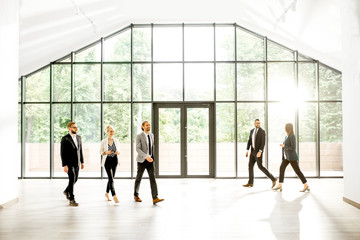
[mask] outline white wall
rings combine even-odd
[[[1,154],[0,161],[0,205],[15,199],[18,197],[17,175],[17,171],[16,167],[20,152],[19,154],[17,147],[17,132],[18,98],[18,80],[17,82],[19,67],[19,0],[0,0],[0,51],[1,55],[0,60],[0,150]]]
[[[359,154],[360,138],[360,126],[359,122],[360,118],[360,2],[357,0],[348,0],[343,1],[342,10],[342,40],[344,59],[343,73],[342,77],[343,81],[343,111],[344,153],[344,197],[359,204],[360,204],[360,158]]]

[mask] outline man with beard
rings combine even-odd
[[[84,163],[82,149],[82,144],[81,137],[77,134],[78,128],[75,122],[68,122],[67,126],[69,133],[62,138],[61,143],[61,155],[62,165],[64,168],[64,172],[68,173],[69,182],[67,187],[63,193],[70,202],[69,203],[70,206],[78,206],[79,204],[75,201],[74,192],[74,186],[77,181],[79,172],[79,168],[84,169]]]

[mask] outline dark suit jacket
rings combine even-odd
[[[285,151],[286,160],[292,161],[296,161],[299,160],[296,150],[296,138],[294,134],[288,135],[290,136],[285,137],[284,143],[282,144],[286,145],[282,148],[282,156],[284,160],[284,153]]]
[[[257,132],[255,142],[255,146],[252,146],[252,139],[253,133],[255,129],[254,127],[250,132],[250,133],[247,145],[247,150],[249,150],[250,146],[254,149],[256,153],[260,151],[258,150],[264,151],[265,141],[265,137],[266,135],[265,130],[264,130],[260,127]]]
[[[81,137],[78,135],[76,135],[77,142],[78,144],[78,149],[76,146],[70,134],[67,134],[62,138],[61,143],[61,154],[62,166],[80,166],[80,163],[84,163],[83,158]]]

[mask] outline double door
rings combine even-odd
[[[154,104],[154,116],[153,131],[155,135],[155,157],[157,161],[156,173],[157,177],[214,177],[214,148],[213,115],[214,113],[212,104]]]

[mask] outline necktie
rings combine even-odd
[[[151,156],[152,156],[151,150],[152,151],[150,137],[150,135],[147,135],[148,139],[149,155]]]

